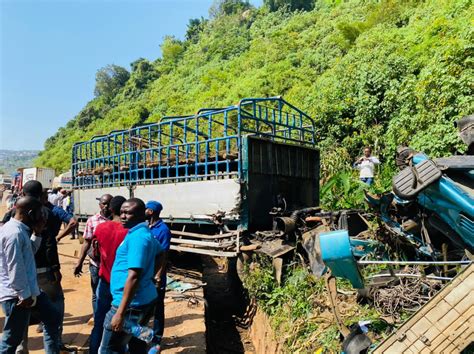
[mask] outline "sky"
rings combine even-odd
[[[109,64],[115,64],[130,69],[129,64],[140,57],[154,60],[160,56],[160,45],[165,35],[173,35],[183,40],[189,19],[193,18],[208,17],[208,11],[214,0],[54,0],[0,0],[0,149],[23,150],[42,150],[45,140],[76,115],[93,96],[96,71]],[[249,1],[255,5],[261,5],[261,0]]]

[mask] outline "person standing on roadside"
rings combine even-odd
[[[163,251],[159,256],[156,263],[155,284],[157,289],[158,295],[154,316],[154,328],[155,335],[158,340],[159,345],[164,332],[165,316],[164,300],[166,291],[166,277],[168,253],[170,248],[171,234],[168,227],[159,216],[163,208],[161,203],[157,201],[150,201],[146,203],[146,216],[149,221],[149,226],[152,234],[156,241],[158,241]]]
[[[152,235],[145,218],[145,205],[143,201],[135,197],[126,201],[121,207],[120,218],[123,226],[129,230],[124,240],[118,248],[112,270],[110,288],[112,296],[112,306],[105,318],[103,336],[99,351],[104,354],[115,353],[125,353],[127,345],[130,353],[138,354],[147,353],[147,344],[129,334],[132,326],[138,325],[142,326],[146,325],[153,314],[157,293],[153,280],[156,256],[162,251],[161,247]]]
[[[369,147],[364,147],[364,156],[360,157],[354,164],[354,167],[360,171],[359,177],[361,181],[369,186],[373,184],[374,179],[374,175],[375,165],[381,164],[377,157],[371,155],[372,149]]]
[[[51,204],[56,205],[58,204],[58,200],[59,200],[61,196],[59,194],[59,188],[55,188],[50,191],[52,192],[48,194],[48,200]]]
[[[42,201],[49,212],[45,230],[42,234],[44,241],[35,257],[36,262],[38,282],[41,290],[45,292],[56,307],[60,313],[61,317],[60,336],[62,337],[64,314],[65,310],[64,299],[64,293],[61,284],[62,276],[60,270],[60,265],[57,242],[64,237],[75,230],[77,226],[77,222],[73,215],[65,211],[61,207],[53,205],[47,201],[47,194],[44,193]],[[61,351],[69,351],[73,350],[64,345],[61,340]],[[61,230],[63,224],[66,226]]]
[[[43,231],[45,221],[41,202],[36,198],[28,196],[17,200],[15,216],[0,229],[0,247],[2,251],[0,255],[0,300],[5,316],[2,338],[0,345],[0,353],[13,354],[22,340],[27,330],[31,313],[33,307],[38,310],[44,323],[44,349],[46,353],[51,354],[59,353],[60,346],[59,341],[59,334],[60,316],[45,294],[40,291],[37,281],[34,254],[41,241],[41,237],[35,237]]]
[[[99,281],[96,293],[96,310],[94,313],[94,326],[91,333],[90,340],[89,353],[94,354],[98,353],[104,327],[104,322],[106,314],[111,309],[112,297],[110,290],[110,277],[117,249],[124,239],[128,231],[122,224],[120,218],[120,210],[122,205],[126,199],[122,196],[116,196],[111,199],[109,208],[111,212],[112,220],[101,224],[95,230],[93,239],[97,241],[97,244],[100,255]]]
[[[60,189],[59,194],[58,192],[59,197],[57,201],[57,206],[63,208],[64,210],[63,205],[64,201],[67,196],[67,191],[64,189]]]
[[[61,285],[62,276],[60,270],[60,265],[56,237],[59,234],[62,222],[67,223],[67,227],[61,232],[63,234],[76,227],[77,222],[71,215],[64,212],[64,210],[48,202],[47,193],[43,191],[41,182],[32,180],[25,183],[23,187],[23,195],[34,198],[42,202],[46,218],[46,223],[41,235],[41,242],[38,249],[35,253],[35,259],[37,279],[40,290],[46,294],[59,313],[61,318],[59,329],[59,339],[62,335],[62,324],[64,317],[64,294]],[[26,333],[23,341],[16,352],[27,352],[28,342]],[[61,351],[69,351],[70,349],[64,345],[61,340]],[[38,327],[38,331],[42,331],[41,323]]]
[[[98,225],[105,222],[110,221],[110,212],[109,205],[113,195],[105,194],[98,198],[100,211],[95,215],[91,216],[87,221],[83,236],[84,238],[84,243],[81,249],[79,259],[74,269],[74,276],[82,276],[82,267],[86,256],[88,255],[90,259],[89,269],[91,278],[92,302],[93,311],[95,312],[96,304],[96,291],[99,280],[99,270],[100,260],[92,246],[94,232]]]
[[[71,215],[73,215],[74,210],[73,207],[72,195],[72,191],[66,191],[66,193],[65,197],[62,202],[62,207],[65,212]],[[58,243],[63,237],[70,233],[71,235],[70,239],[72,240],[75,239],[76,231],[76,227],[71,230],[71,231],[67,233],[63,233],[63,235],[57,239]],[[64,225],[65,229],[68,226],[65,222]]]

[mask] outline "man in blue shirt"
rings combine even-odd
[[[154,315],[154,330],[155,334],[160,341],[164,331],[165,314],[164,311],[164,301],[166,289],[166,269],[168,254],[170,248],[171,234],[168,227],[159,216],[163,208],[161,203],[157,201],[149,201],[146,205],[146,216],[149,221],[150,229],[153,236],[159,243],[164,252],[158,258],[156,266],[155,282],[158,293],[158,297]]]
[[[103,336],[99,353],[125,353],[128,343],[130,353],[147,353],[147,346],[145,342],[132,338],[131,327],[137,324],[145,326],[153,314],[157,293],[153,280],[156,257],[162,250],[159,244],[152,236],[145,218],[145,205],[143,201],[136,198],[132,198],[123,203],[120,212],[120,218],[123,226],[129,230],[124,240],[118,248],[111,274],[110,290],[112,295],[112,306],[105,319]]]

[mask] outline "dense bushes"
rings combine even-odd
[[[228,1],[229,8],[221,8],[212,19],[190,22],[188,38],[182,41],[168,36],[163,43],[163,58],[151,62],[140,60],[133,63],[130,78],[103,100],[100,96],[87,104],[74,120],[47,140],[44,151],[37,161],[37,165],[50,166],[62,171],[69,168],[71,147],[74,142],[115,129],[128,127],[143,121],[151,122],[166,114],[181,114],[195,112],[199,107],[220,106],[236,103],[242,97],[281,95],[313,116],[317,120],[318,133],[326,167],[336,145],[340,156],[345,156],[340,166],[345,171],[364,145],[373,145],[386,166],[391,166],[396,145],[405,142],[433,156],[446,155],[463,148],[456,137],[453,121],[474,111],[473,88],[473,31],[471,19],[474,8],[471,0],[405,1],[388,0],[374,1],[341,1],[319,0],[312,11],[293,11],[286,5],[269,12],[268,5],[258,9]],[[326,180],[341,169],[333,170],[324,176]]]

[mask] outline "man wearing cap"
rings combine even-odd
[[[160,339],[163,335],[165,318],[164,311],[164,301],[166,289],[166,268],[168,252],[170,248],[171,233],[168,227],[159,216],[163,208],[161,203],[157,201],[149,201],[146,205],[146,216],[149,221],[150,230],[153,236],[159,243],[164,252],[159,255],[156,266],[157,270],[155,276],[155,284],[157,288],[158,294],[154,317],[154,329],[155,333]]]
[[[95,215],[91,216],[87,221],[83,236],[84,238],[84,243],[82,247],[79,259],[74,269],[74,275],[79,277],[82,273],[82,266],[87,254],[90,259],[89,269],[91,278],[92,300],[93,311],[95,312],[96,302],[96,291],[99,280],[99,266],[100,260],[93,247],[91,248],[94,232],[98,225],[110,220],[110,212],[109,205],[113,195],[105,194],[98,198],[100,211]]]

